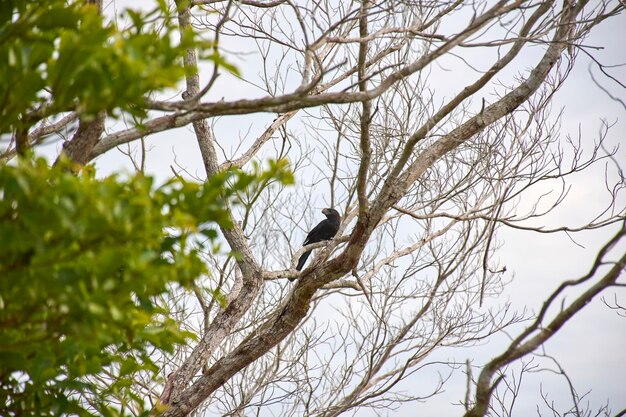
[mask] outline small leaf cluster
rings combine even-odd
[[[122,179],[118,175],[99,180],[88,166],[76,176],[66,161],[50,168],[43,159],[21,159],[16,166],[0,166],[0,342],[0,415],[42,416],[67,414],[86,415],[124,415],[124,408],[111,406],[110,397],[124,397],[135,403],[134,409],[143,410],[143,400],[131,394],[132,375],[138,372],[149,372],[154,378],[158,371],[152,359],[155,351],[170,352],[194,335],[182,330],[154,300],[176,286],[190,287],[198,277],[208,272],[197,242],[215,242],[218,226],[229,227],[231,223],[226,207],[238,193],[267,178],[274,177],[288,183],[292,177],[285,162],[271,162],[269,169],[251,173],[228,171],[215,176],[202,184],[174,179],[157,188],[150,177],[138,175]],[[89,377],[106,372],[112,382],[108,385],[94,384]],[[84,398],[91,399],[88,408]]]
[[[131,22],[126,29],[119,29],[114,23],[105,21],[95,6],[82,1],[48,0],[35,2],[18,0],[4,1],[0,11],[0,82],[0,133],[25,131],[43,118],[66,111],[77,111],[86,119],[104,110],[112,114],[121,111],[140,117],[145,116],[145,97],[153,92],[174,86],[186,74],[181,58],[188,48],[212,49],[213,42],[202,40],[191,31],[180,31],[165,2],[160,2],[154,10],[147,12],[125,10],[119,20]],[[214,54],[207,58],[231,71],[237,71],[222,58]]]

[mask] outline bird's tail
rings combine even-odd
[[[303,267],[306,262],[312,251],[310,250],[305,252],[304,252],[299,259],[298,263],[296,267],[296,270],[300,271]]]

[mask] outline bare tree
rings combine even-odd
[[[207,176],[269,158],[289,158],[300,185],[291,189],[270,184],[240,198],[241,204],[230,209],[235,228],[221,230],[231,254],[206,254],[212,273],[192,293],[174,294],[167,302],[180,321],[199,336],[195,344],[162,361],[165,384],[157,387],[138,380],[136,389],[169,417],[191,414],[335,416],[360,409],[392,409],[406,402],[425,400],[441,392],[452,373],[468,373],[468,391],[460,410],[467,416],[506,415],[520,388],[520,377],[534,368],[523,365],[519,374],[506,373],[511,365],[523,363],[597,295],[625,284],[620,281],[626,262],[623,245],[626,210],[620,204],[625,183],[619,166],[612,163],[615,150],[604,148],[608,124],[596,139],[560,137],[559,115],[550,104],[581,53],[593,54],[582,42],[595,27],[624,11],[619,1],[433,1],[329,2],[195,0],[177,3],[180,28],[192,28],[215,40],[215,52],[245,61],[239,80],[201,62],[208,51],[189,50],[184,63],[190,70],[181,99],[145,98],[151,118],[121,130],[107,126],[94,146],[79,146],[81,127],[65,149],[80,163],[139,140],[145,158],[145,144],[156,133],[191,125]],[[620,229],[600,250],[589,273],[564,283],[549,295],[537,314],[513,311],[506,303],[488,302],[498,295],[511,276],[493,258],[500,246],[496,232],[503,227],[566,235],[599,228]],[[603,161],[614,175],[605,185],[609,201],[600,213],[580,224],[544,225],[542,220],[568,198],[570,178]],[[471,345],[512,328],[510,345],[483,366],[444,359],[437,351]],[[337,238],[301,248],[302,238],[321,216],[313,208],[336,207],[343,217]],[[28,136],[32,143],[75,122],[75,114],[37,127]],[[293,268],[299,256],[311,247],[318,251],[301,273]],[[219,134],[236,120],[241,121],[240,138]],[[429,382],[407,390],[405,380],[416,373]],[[226,94],[233,85],[248,87],[242,99]],[[564,302],[563,293],[573,287],[583,288],[572,301]],[[440,67],[450,68],[448,80],[436,79]],[[214,295],[216,289],[227,295],[223,303]],[[539,187],[549,187],[553,192],[537,195]],[[253,120],[251,132],[244,129]]]

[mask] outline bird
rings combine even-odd
[[[326,208],[321,211],[326,217],[326,219],[322,221],[309,232],[303,243],[303,246],[314,243],[330,240],[335,236],[339,229],[341,218],[337,210],[330,208]],[[302,254],[295,269],[300,271],[303,267],[312,251],[311,249]],[[296,278],[290,278],[291,282]]]

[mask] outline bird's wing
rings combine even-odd
[[[320,241],[320,232],[324,229],[326,220],[323,220],[317,225],[308,233],[303,245],[306,245],[311,243],[315,243]]]

